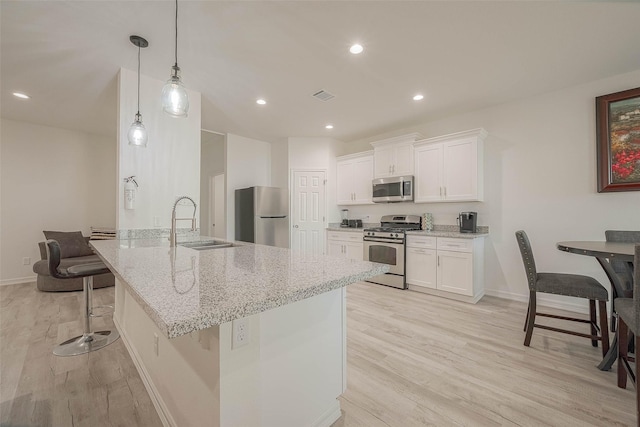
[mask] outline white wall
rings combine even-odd
[[[273,187],[288,188],[289,186],[289,157],[288,159],[289,144],[288,140],[271,143],[271,182]]]
[[[90,226],[115,227],[116,142],[114,138],[2,119],[0,143],[1,161],[0,173],[1,177],[0,284],[17,283],[36,279],[31,266],[40,259],[38,243],[44,240],[43,230],[82,231],[85,236],[90,235]],[[31,265],[23,265],[24,257],[31,258]]]
[[[173,118],[163,112],[160,100],[160,93],[165,82],[141,75],[140,100],[140,110],[143,122],[148,132],[148,144],[146,148],[128,145],[127,133],[136,113],[137,79],[136,72],[121,68],[119,76],[118,93],[119,112],[118,117],[118,168],[117,183],[112,183],[118,188],[117,225],[118,229],[146,229],[156,227],[169,228],[171,224],[171,210],[177,196],[188,195],[198,203],[200,195],[201,103],[200,93],[188,90],[190,107],[187,118]],[[125,210],[123,202],[124,178],[135,174],[139,187],[136,194],[136,205],[134,210]],[[179,217],[191,216],[193,211],[189,206],[179,207]],[[189,227],[191,223],[181,222],[177,227]]]
[[[640,229],[640,192],[596,193],[595,97],[639,86],[640,70],[633,72],[511,103],[396,131],[396,135],[417,131],[428,137],[482,127],[490,133],[485,143],[485,199],[484,203],[401,204],[349,207],[351,214],[370,214],[376,217],[389,213],[435,212],[435,222],[453,224],[457,212],[467,210],[479,211],[479,224],[490,226],[490,237],[486,240],[485,282],[488,294],[525,300],[528,290],[522,264],[514,234],[517,229],[525,229],[531,239],[538,269],[542,271],[568,272],[591,275],[607,286],[609,282],[594,258],[559,252],[555,246],[556,242],[566,240],[604,240],[605,229]],[[387,134],[346,146],[353,152],[369,149],[368,141],[391,136]],[[550,298],[552,302],[567,300]],[[586,304],[580,301],[580,308]]]
[[[227,225],[227,239],[235,239],[235,189],[244,188],[254,186],[271,186],[271,145],[266,142],[231,134],[227,134],[226,153],[227,153],[225,171],[226,169],[227,201],[226,211]]]

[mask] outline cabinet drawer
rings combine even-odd
[[[351,242],[363,242],[363,234],[360,232],[328,232],[327,236],[328,240],[333,240]]]
[[[436,241],[436,237],[422,236],[411,235],[407,235],[407,239],[406,241],[407,247],[416,248],[436,249],[437,246]]]
[[[452,251],[461,252],[472,252],[473,248],[473,240],[471,239],[440,238],[437,238],[437,249],[440,250]]]

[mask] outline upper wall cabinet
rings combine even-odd
[[[337,204],[342,205],[367,204],[372,203],[372,185],[374,156],[373,151],[360,153],[339,157],[338,156],[336,169],[337,173],[336,183],[337,187]]]
[[[370,143],[374,148],[374,178],[381,178],[395,176],[414,175],[414,142],[422,137],[419,133],[413,133]]]
[[[483,142],[487,135],[485,129],[475,129],[473,130],[417,141],[414,146],[415,166],[415,202],[442,202],[483,201]]]

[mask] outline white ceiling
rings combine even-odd
[[[179,1],[179,43],[178,60],[186,87],[202,92],[202,128],[272,141],[289,136],[330,136],[348,141],[435,119],[640,69],[639,35],[640,2],[503,2],[304,1],[291,2]],[[173,61],[173,1],[5,1],[0,3],[2,117],[71,129],[116,135],[116,76],[120,67],[137,69],[137,50],[129,41],[130,34],[146,37],[151,45],[142,51],[142,74],[166,81]],[[323,88],[337,97],[324,103],[310,95]],[[357,40],[366,48],[361,55],[350,55],[348,47]],[[29,101],[18,100],[10,94],[21,90],[33,96]],[[418,91],[426,96],[420,103],[410,99]],[[267,98],[266,107],[254,104],[257,97]],[[327,122],[336,126],[331,132],[323,128]]]

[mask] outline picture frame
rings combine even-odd
[[[596,97],[596,135],[597,157],[597,192],[640,191],[640,87],[610,94]]]

